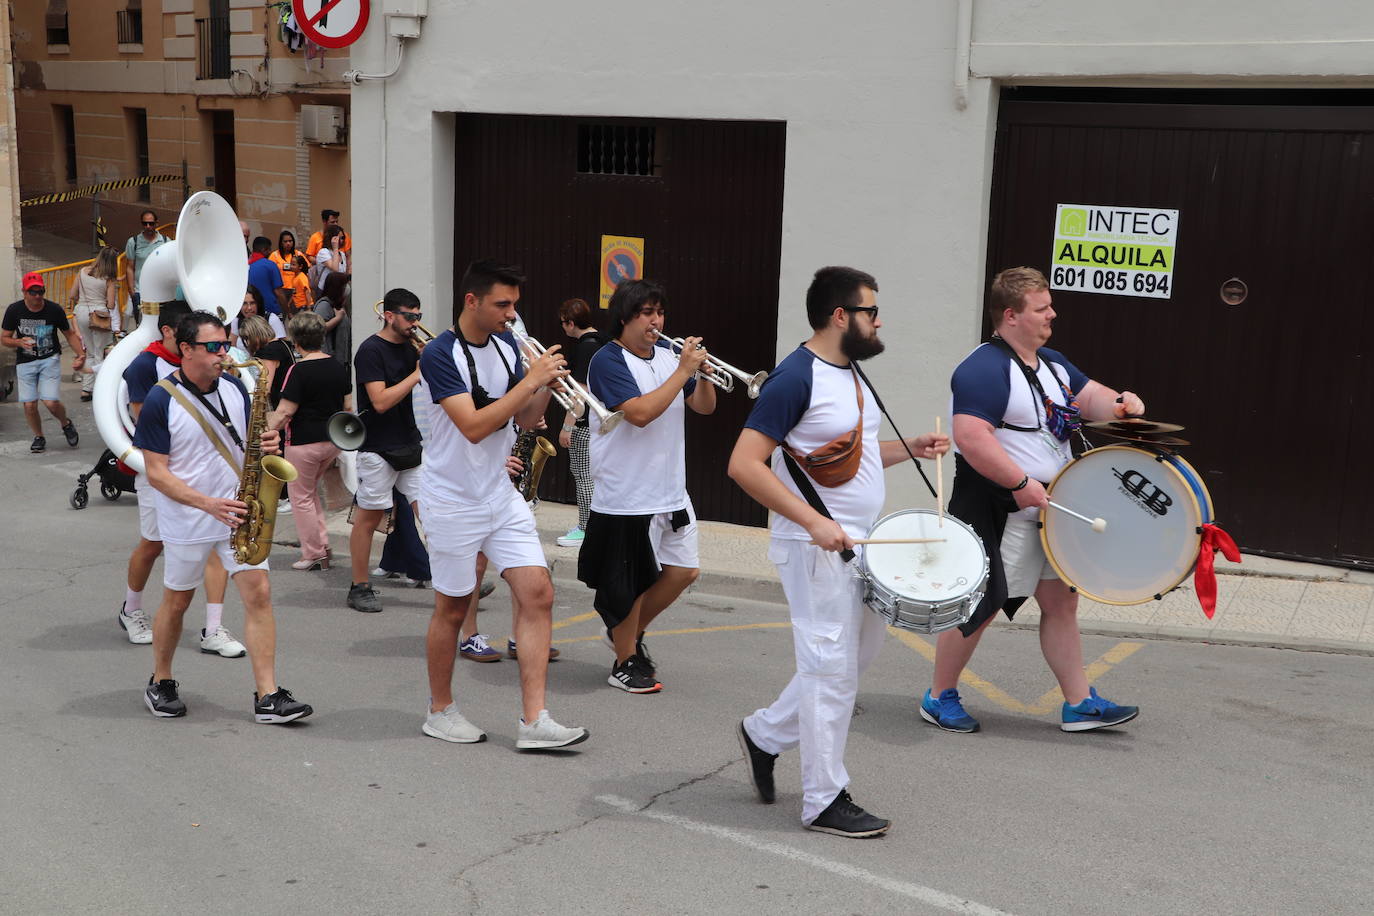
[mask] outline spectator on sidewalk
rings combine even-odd
[[[307,275],[310,265],[304,254],[296,249],[295,236],[290,230],[282,230],[279,235],[278,246],[269,256],[281,272],[284,287],[291,293],[291,303],[289,308],[293,313],[311,308],[312,299]]]
[[[349,302],[347,278],[340,274],[331,274],[324,286],[323,294],[315,301],[314,310],[325,322],[326,334],[324,350],[346,366],[351,366],[351,322],[348,315]]]
[[[116,300],[116,278],[118,274],[118,252],[110,247],[102,247],[91,264],[80,269],[72,281],[68,296],[75,302],[74,314],[77,326],[88,356],[81,382],[81,402],[91,402],[96,373],[102,364],[106,347],[110,346],[121,329],[121,317]]]
[[[23,405],[26,420],[34,436],[31,445],[31,453],[41,453],[46,449],[37,403],[40,399],[48,411],[59,423],[70,447],[77,447],[79,436],[60,399],[61,361],[61,346],[57,336],[59,331],[66,336],[74,352],[73,370],[83,369],[87,352],[76,330],[71,327],[62,308],[56,303],[45,298],[45,282],[38,272],[29,272],[23,278],[24,298],[9,305],[0,324],[0,344],[16,349],[16,373],[18,384],[18,399]]]
[[[323,291],[325,283],[330,275],[336,273],[351,279],[347,256],[344,250],[345,234],[341,227],[334,225],[325,231],[323,245],[315,256],[315,263],[319,267],[317,288]]]
[[[140,213],[141,232],[127,240],[124,250],[125,259],[125,278],[126,288],[130,293],[133,310],[137,311],[141,303],[141,296],[138,285],[143,267],[152,252],[170,240],[157,231],[157,216],[154,210],[146,209]]]
[[[324,235],[330,226],[338,226],[340,213],[336,210],[330,209],[323,209],[321,213],[322,228],[311,235],[306,246],[305,253],[308,258],[314,259],[319,251],[325,244]],[[351,242],[346,236],[342,247],[345,252],[351,252]]]
[[[282,315],[284,306],[290,301],[290,292],[284,288],[283,276],[276,263],[268,256],[272,249],[270,238],[259,236],[253,239],[249,258],[248,281],[260,293],[265,310],[265,314]]]

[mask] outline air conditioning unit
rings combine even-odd
[[[340,145],[346,143],[346,133],[345,112],[342,107],[333,106],[311,105],[301,105],[300,115],[302,138],[306,143],[329,145]]]

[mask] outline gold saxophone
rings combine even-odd
[[[535,430],[521,430],[517,436],[511,454],[522,462],[522,469],[519,475],[515,478],[514,483],[524,500],[528,502],[537,500],[537,489],[544,465],[548,458],[556,454],[556,450],[552,444]]]
[[[260,360],[251,359],[241,363],[234,363],[234,367],[256,367],[257,378],[245,440],[245,461],[236,498],[248,506],[246,518],[231,534],[230,541],[236,562],[254,566],[266,560],[271,550],[276,515],[282,487],[298,477],[298,472],[292,464],[279,455],[262,455],[261,438],[266,422],[269,380]]]

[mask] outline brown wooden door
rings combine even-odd
[[[1357,565],[1374,562],[1374,499],[1364,485],[1373,440],[1367,407],[1374,392],[1369,310],[1374,284],[1366,267],[1374,242],[1369,215],[1374,198],[1374,107],[1322,103],[1324,96],[1299,96],[1300,104],[1251,104],[1257,96],[1155,95],[1065,102],[1042,90],[1030,99],[1009,92],[1000,109],[994,174],[988,272],[1023,263],[1048,271],[1056,203],[1074,203],[1179,209],[1173,297],[1161,300],[1055,290],[1055,346],[1094,378],[1142,393],[1151,418],[1186,424],[1184,456],[1200,470],[1216,504],[1219,522],[1250,552]],[[1248,286],[1248,297],[1236,306],[1223,302],[1219,289],[1233,276]]]
[[[556,307],[567,298],[580,297],[592,305],[599,327],[606,328],[605,313],[598,310],[600,241],[603,234],[645,238],[645,275],[666,285],[670,301],[666,327],[672,336],[702,335],[708,347],[726,361],[752,372],[773,367],[776,339],[785,131],[782,123],[666,120],[623,120],[468,114],[457,117],[455,287],[470,260],[493,255],[522,265],[529,276],[520,311],[531,333],[546,345],[571,343],[560,332]],[[740,389],[720,397],[717,413],[705,418],[687,412],[687,484],[700,518],[755,525],[766,524],[766,513],[724,475],[728,455],[752,404]],[[561,456],[546,468],[540,496],[573,503],[576,497],[566,459]],[[637,138],[634,155],[601,155],[628,137]],[[552,402],[548,421],[556,433],[562,411]]]

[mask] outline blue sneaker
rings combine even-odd
[[[967,714],[962,705],[958,691],[954,689],[944,690],[937,699],[932,698],[929,688],[925,693],[920,705],[920,715],[926,721],[944,730],[959,733],[972,733],[978,731],[980,727],[978,721]]]
[[[1137,706],[1120,706],[1098,695],[1095,689],[1090,687],[1090,696],[1072,707],[1067,702],[1063,704],[1061,730],[1068,732],[1092,730],[1122,724],[1135,718],[1140,714]]]
[[[489,645],[488,638],[483,634],[477,633],[460,643],[458,650],[462,657],[469,660],[487,663],[501,661],[501,653]]]

